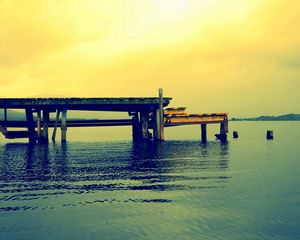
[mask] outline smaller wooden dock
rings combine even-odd
[[[0,123],[0,131],[7,139],[24,138],[28,138],[30,142],[36,142],[47,143],[49,138],[49,128],[53,128],[52,139],[55,142],[57,128],[61,128],[61,141],[66,141],[67,137],[67,128],[74,127],[119,126],[132,126],[132,135],[134,141],[153,139],[156,140],[164,140],[164,128],[185,125],[201,125],[201,141],[207,142],[207,124],[220,124],[220,132],[215,136],[223,142],[227,140],[228,124],[227,113],[201,114],[188,114],[185,108],[165,108],[170,102],[172,98],[167,98],[163,97],[163,91],[159,88],[159,96],[150,98],[16,98],[0,99],[0,108],[4,109],[4,118]],[[104,111],[127,112],[132,119],[85,120],[67,120],[67,110],[90,111]],[[7,109],[24,109],[26,114],[26,121],[16,121],[8,120]],[[50,112],[56,112],[55,120],[50,119]],[[15,130],[17,128],[26,129],[24,130]]]

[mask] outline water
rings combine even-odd
[[[300,239],[300,233],[300,178],[299,174],[300,160],[300,122],[231,122],[231,130],[239,130],[240,139],[234,140],[229,134],[229,144],[221,144],[213,139],[213,133],[217,131],[217,127],[209,128],[209,142],[205,145],[199,143],[200,130],[198,126],[167,129],[165,142],[134,144],[129,140],[130,129],[100,129],[96,131],[79,129],[68,129],[69,140],[68,144],[30,145],[22,142],[10,143],[2,139],[0,145],[0,239],[195,239]],[[268,142],[265,138],[267,128],[274,130],[274,140]]]

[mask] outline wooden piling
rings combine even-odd
[[[61,111],[62,113],[61,128],[61,140],[62,142],[66,142],[66,138],[67,126],[67,110],[65,109]]]
[[[268,130],[266,136],[267,140],[273,140],[274,136],[273,135],[273,131],[272,130]]]
[[[139,140],[140,136],[140,132],[139,121],[138,113],[136,111],[134,114],[133,112],[132,123],[132,135],[133,141],[135,141]]]
[[[7,126],[7,108],[4,108],[4,123],[5,123],[3,127],[6,128]]]
[[[141,138],[144,139],[144,140],[149,138],[148,128],[148,124],[149,116],[148,112],[146,112],[142,111],[141,113],[140,111],[141,127]]]
[[[237,131],[233,131],[233,138],[236,139],[239,137],[238,134],[238,132]]]
[[[27,108],[25,109],[27,125],[28,133],[29,142],[31,143],[35,143],[36,139],[35,132],[35,127],[34,123],[33,112],[31,108]]]
[[[154,138],[154,139],[159,140],[164,140],[164,119],[163,102],[163,89],[160,88],[159,91],[159,105],[155,112],[153,112],[154,118],[155,123],[153,128]]]
[[[201,139],[202,143],[206,143],[207,141],[207,124],[201,124]]]
[[[42,132],[41,127],[41,111],[39,110],[37,110],[37,136],[38,142],[41,137]]]
[[[220,127],[220,132],[219,134],[215,134],[216,138],[220,140],[223,143],[227,142],[227,134],[226,134],[228,131],[228,120],[224,120],[226,121],[221,122]]]
[[[56,112],[56,116],[55,123],[52,135],[52,141],[55,142],[57,128],[59,119],[60,111],[61,110],[57,110]]]
[[[49,111],[44,109],[42,112],[43,117],[42,121],[43,119],[43,126],[42,135],[40,141],[46,143],[49,141],[48,133],[49,117]]]

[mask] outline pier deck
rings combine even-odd
[[[202,137],[202,141],[206,141],[206,124],[220,123],[220,134],[216,135],[221,141],[225,139],[228,131],[228,119],[226,113],[206,114],[187,114],[184,108],[170,108],[164,109],[170,102],[172,98],[167,98],[163,97],[162,89],[159,89],[159,97],[139,98],[38,98],[0,98],[0,108],[4,109],[4,119],[0,123],[0,131],[7,139],[22,138],[27,138],[32,142],[48,142],[48,128],[53,127],[52,141],[55,141],[57,127],[61,128],[61,140],[66,142],[66,136],[67,128],[72,127],[118,126],[132,126],[132,134],[134,140],[139,140],[153,138],[159,140],[164,140],[164,127],[170,127],[193,124],[201,125]],[[132,119],[114,119],[98,120],[70,119],[67,121],[67,110],[90,111],[104,111],[127,112]],[[24,109],[26,114],[26,121],[8,120],[7,109]],[[10,128],[23,128],[28,129],[25,131],[7,130]],[[50,112],[56,112],[56,117],[54,120],[50,118]],[[152,134],[148,131],[151,130]]]

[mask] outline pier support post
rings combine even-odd
[[[144,139],[144,140],[149,138],[148,125],[149,116],[148,112],[146,112],[142,111],[141,113],[140,111],[141,127],[141,138]]]
[[[49,139],[48,138],[48,132],[49,116],[49,111],[44,109],[42,112],[43,122],[43,126],[42,135],[40,139],[39,139],[41,143],[48,143]]]
[[[201,124],[201,139],[202,143],[206,143],[207,141],[207,124]]]
[[[42,132],[41,125],[41,110],[37,110],[37,138],[39,142],[41,137]]]
[[[155,122],[154,127],[154,138],[157,140],[164,140],[164,119],[163,102],[163,89],[160,88],[159,91],[159,106],[155,113],[154,114],[154,118]]]
[[[61,128],[61,140],[62,142],[66,142],[66,138],[67,126],[67,110],[65,109],[61,111],[62,113]]]
[[[7,126],[7,108],[4,108],[4,126],[2,127],[6,128]]]
[[[55,142],[57,128],[60,114],[60,110],[57,110],[56,113],[55,125],[53,130],[52,137],[52,141]]]
[[[25,111],[26,115],[27,125],[29,137],[29,142],[31,143],[35,143],[36,139],[35,134],[35,127],[34,123],[33,112],[31,108],[26,108]]]
[[[132,120],[133,121],[132,126],[132,133],[133,141],[137,141],[139,139],[140,135],[139,124],[139,119],[138,114],[136,111],[133,115]]]

